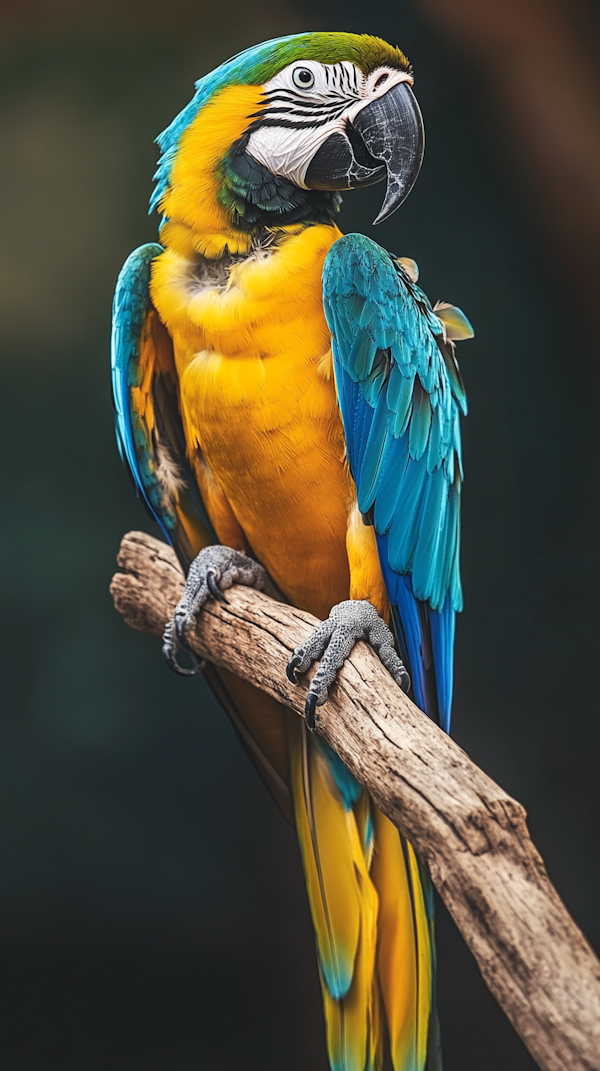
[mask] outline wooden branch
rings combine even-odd
[[[370,649],[358,643],[326,705],[317,711],[317,728],[393,823],[409,838],[430,869],[432,879],[478,963],[484,979],[543,1071],[587,1071],[600,1068],[600,964],[550,882],[543,861],[529,838],[524,807],[510,797],[399,690]],[[227,605],[210,601],[203,611],[191,643],[197,654],[249,681],[302,716],[307,686],[291,686],[284,671],[290,652],[317,623],[311,615],[239,585],[227,593]],[[118,610],[132,627],[159,636],[169,619],[183,587],[183,576],[172,549],[150,536],[134,532],[124,537],[117,561],[123,572],[116,574],[110,587]]]

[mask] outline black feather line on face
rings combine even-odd
[[[265,166],[252,158],[246,151],[251,127],[234,145],[219,167],[220,183],[218,199],[228,212],[234,225],[243,231],[253,233],[257,228],[284,226],[297,223],[312,224],[331,224],[339,211],[341,196],[335,191],[308,190],[302,189],[286,178],[272,174]]]
[[[279,106],[273,106],[250,114],[249,118],[254,118],[263,119],[266,121],[280,115],[289,116],[300,116],[304,115],[313,116],[322,116],[333,118],[343,115],[347,108],[347,102],[337,102],[334,104],[322,105],[308,101],[302,102],[302,106],[286,107],[287,102],[283,101]]]
[[[279,118],[268,118],[256,121],[248,129],[248,134],[264,127],[278,127],[288,129],[297,129],[304,130],[313,128],[316,129],[326,125],[331,122],[331,117],[326,117],[319,120],[313,119],[306,121],[291,120],[277,117]]]

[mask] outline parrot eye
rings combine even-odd
[[[292,79],[294,85],[301,89],[311,89],[315,82],[315,78],[313,72],[309,69],[300,67],[293,70]]]

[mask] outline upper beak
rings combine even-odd
[[[333,133],[321,146],[310,163],[304,180],[307,188],[337,190],[353,188],[373,184],[387,176],[387,187],[383,205],[373,224],[377,224],[388,218],[405,199],[415,183],[422,163],[424,148],[424,128],[420,109],[410,86],[405,82],[401,82],[360,110],[352,122],[347,122],[345,133]]]

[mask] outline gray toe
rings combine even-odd
[[[195,627],[196,616],[211,597],[222,602],[227,602],[222,592],[237,583],[251,586],[283,601],[283,596],[271,579],[264,567],[253,559],[230,548],[218,545],[203,548],[191,564],[187,576],[184,591],[164,634],[163,645],[163,655],[169,668],[183,675],[199,673],[203,667],[190,650],[185,634]],[[180,666],[177,660],[177,652],[179,648],[187,649],[194,660],[192,667],[188,669]]]
[[[311,682],[306,702],[305,711],[307,726],[314,729],[316,708],[323,705],[327,700],[329,691],[345,661],[349,658],[356,643],[360,640],[366,641],[378,655],[382,663],[399,686],[406,692],[410,687],[410,677],[395,649],[393,634],[371,603],[366,600],[346,600],[332,608],[328,619],[320,624],[303,643],[294,650],[287,667],[287,676],[295,684],[299,675],[306,672],[314,662],[319,661],[320,665]]]

